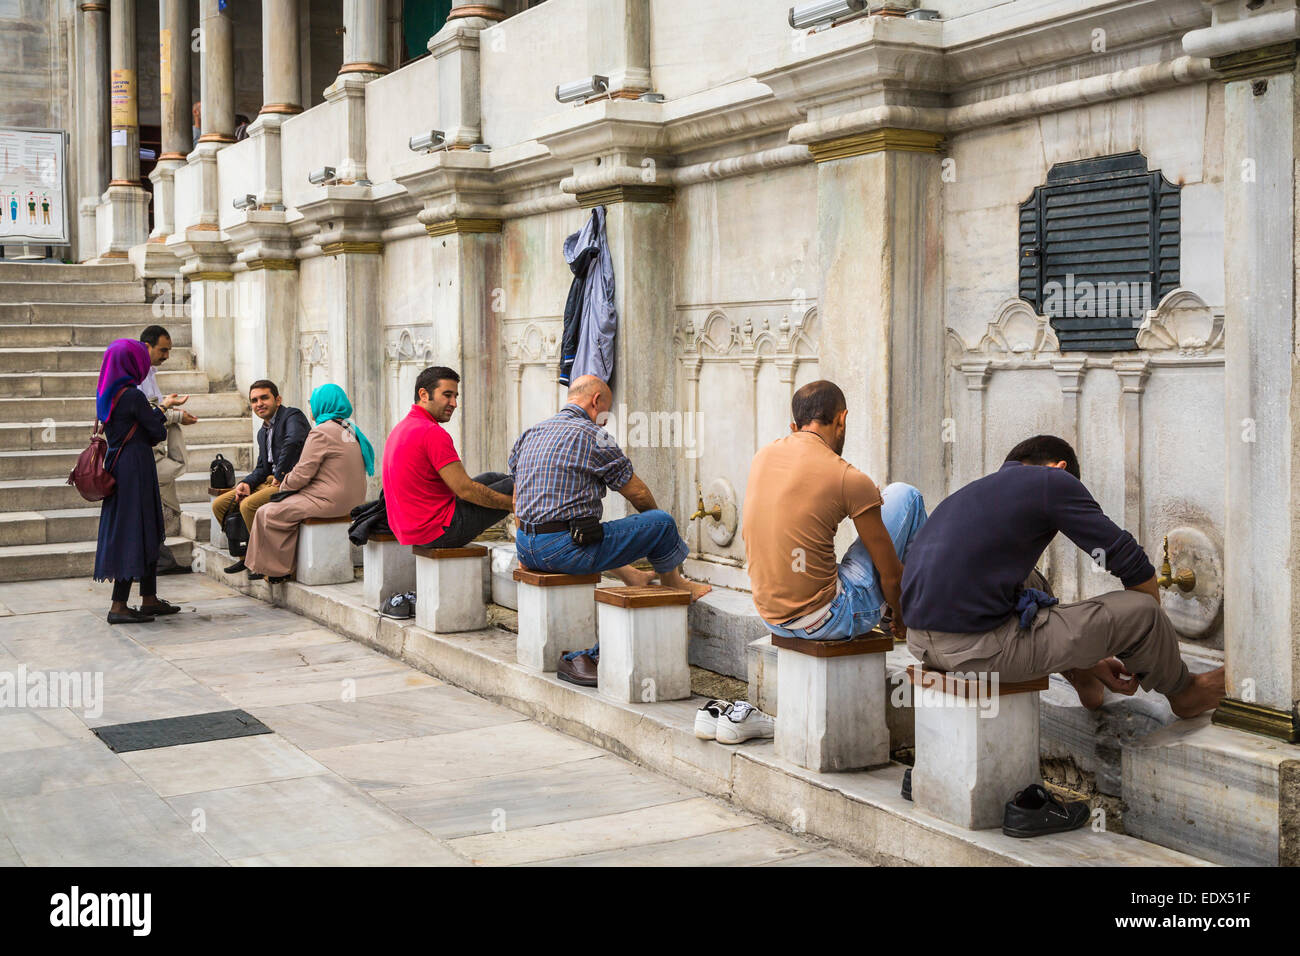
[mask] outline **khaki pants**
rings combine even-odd
[[[926,665],[937,669],[997,673],[1003,682],[1025,681],[1076,668],[1088,668],[1109,657],[1118,657],[1144,688],[1172,696],[1186,687],[1191,677],[1180,655],[1176,630],[1157,602],[1145,593],[1123,589],[1071,604],[1059,604],[1039,610],[1030,628],[1021,630],[1015,614],[997,628],[981,633],[951,633],[909,629],[907,638],[910,651]]]
[[[179,525],[180,505],[175,481],[187,469],[187,448],[181,425],[177,423],[169,423],[167,427],[167,440],[153,447],[161,499],[164,509],[166,533],[170,535],[179,533]]]
[[[255,511],[270,500],[271,496],[279,489],[268,479],[240,502],[239,507],[246,526],[251,536]],[[212,508],[214,516],[219,526],[223,523],[229,509],[235,500],[235,493],[233,489],[213,499]]]

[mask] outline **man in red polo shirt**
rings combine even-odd
[[[440,548],[463,547],[506,516],[513,510],[513,477],[499,473],[485,473],[470,479],[444,426],[457,408],[459,375],[450,368],[434,366],[423,370],[415,383],[415,403],[406,417],[392,430],[385,444],[382,477],[388,524],[400,544]]]

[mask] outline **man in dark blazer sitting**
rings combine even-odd
[[[215,498],[211,504],[217,525],[223,524],[230,507],[238,503],[246,528],[252,529],[255,511],[266,503],[278,489],[281,481],[297,464],[311,425],[301,410],[283,404],[277,386],[269,380],[258,380],[250,386],[249,401],[253,411],[263,423],[257,434],[259,456],[255,468],[231,490]],[[225,569],[226,573],[237,573],[247,569],[241,560]]]

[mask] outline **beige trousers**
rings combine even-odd
[[[1177,633],[1158,603],[1141,591],[1120,590],[1070,604],[1059,604],[1039,610],[1030,628],[1020,630],[1018,616],[1013,615],[999,627],[982,633],[953,633],[908,629],[908,647],[925,665],[939,669],[997,673],[1003,682],[1025,681],[1076,668],[1088,668],[1109,657],[1118,657],[1144,688],[1172,696],[1186,687],[1191,677],[1180,655]]]

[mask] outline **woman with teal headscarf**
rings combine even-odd
[[[306,439],[298,464],[282,480],[279,493],[256,513],[244,561],[252,578],[267,577],[273,584],[285,580],[295,568],[299,525],[307,518],[348,517],[351,510],[366,500],[366,476],[374,474],[374,450],[369,440],[351,419],[353,407],[345,391],[333,383],[315,388],[308,404],[316,424]]]

